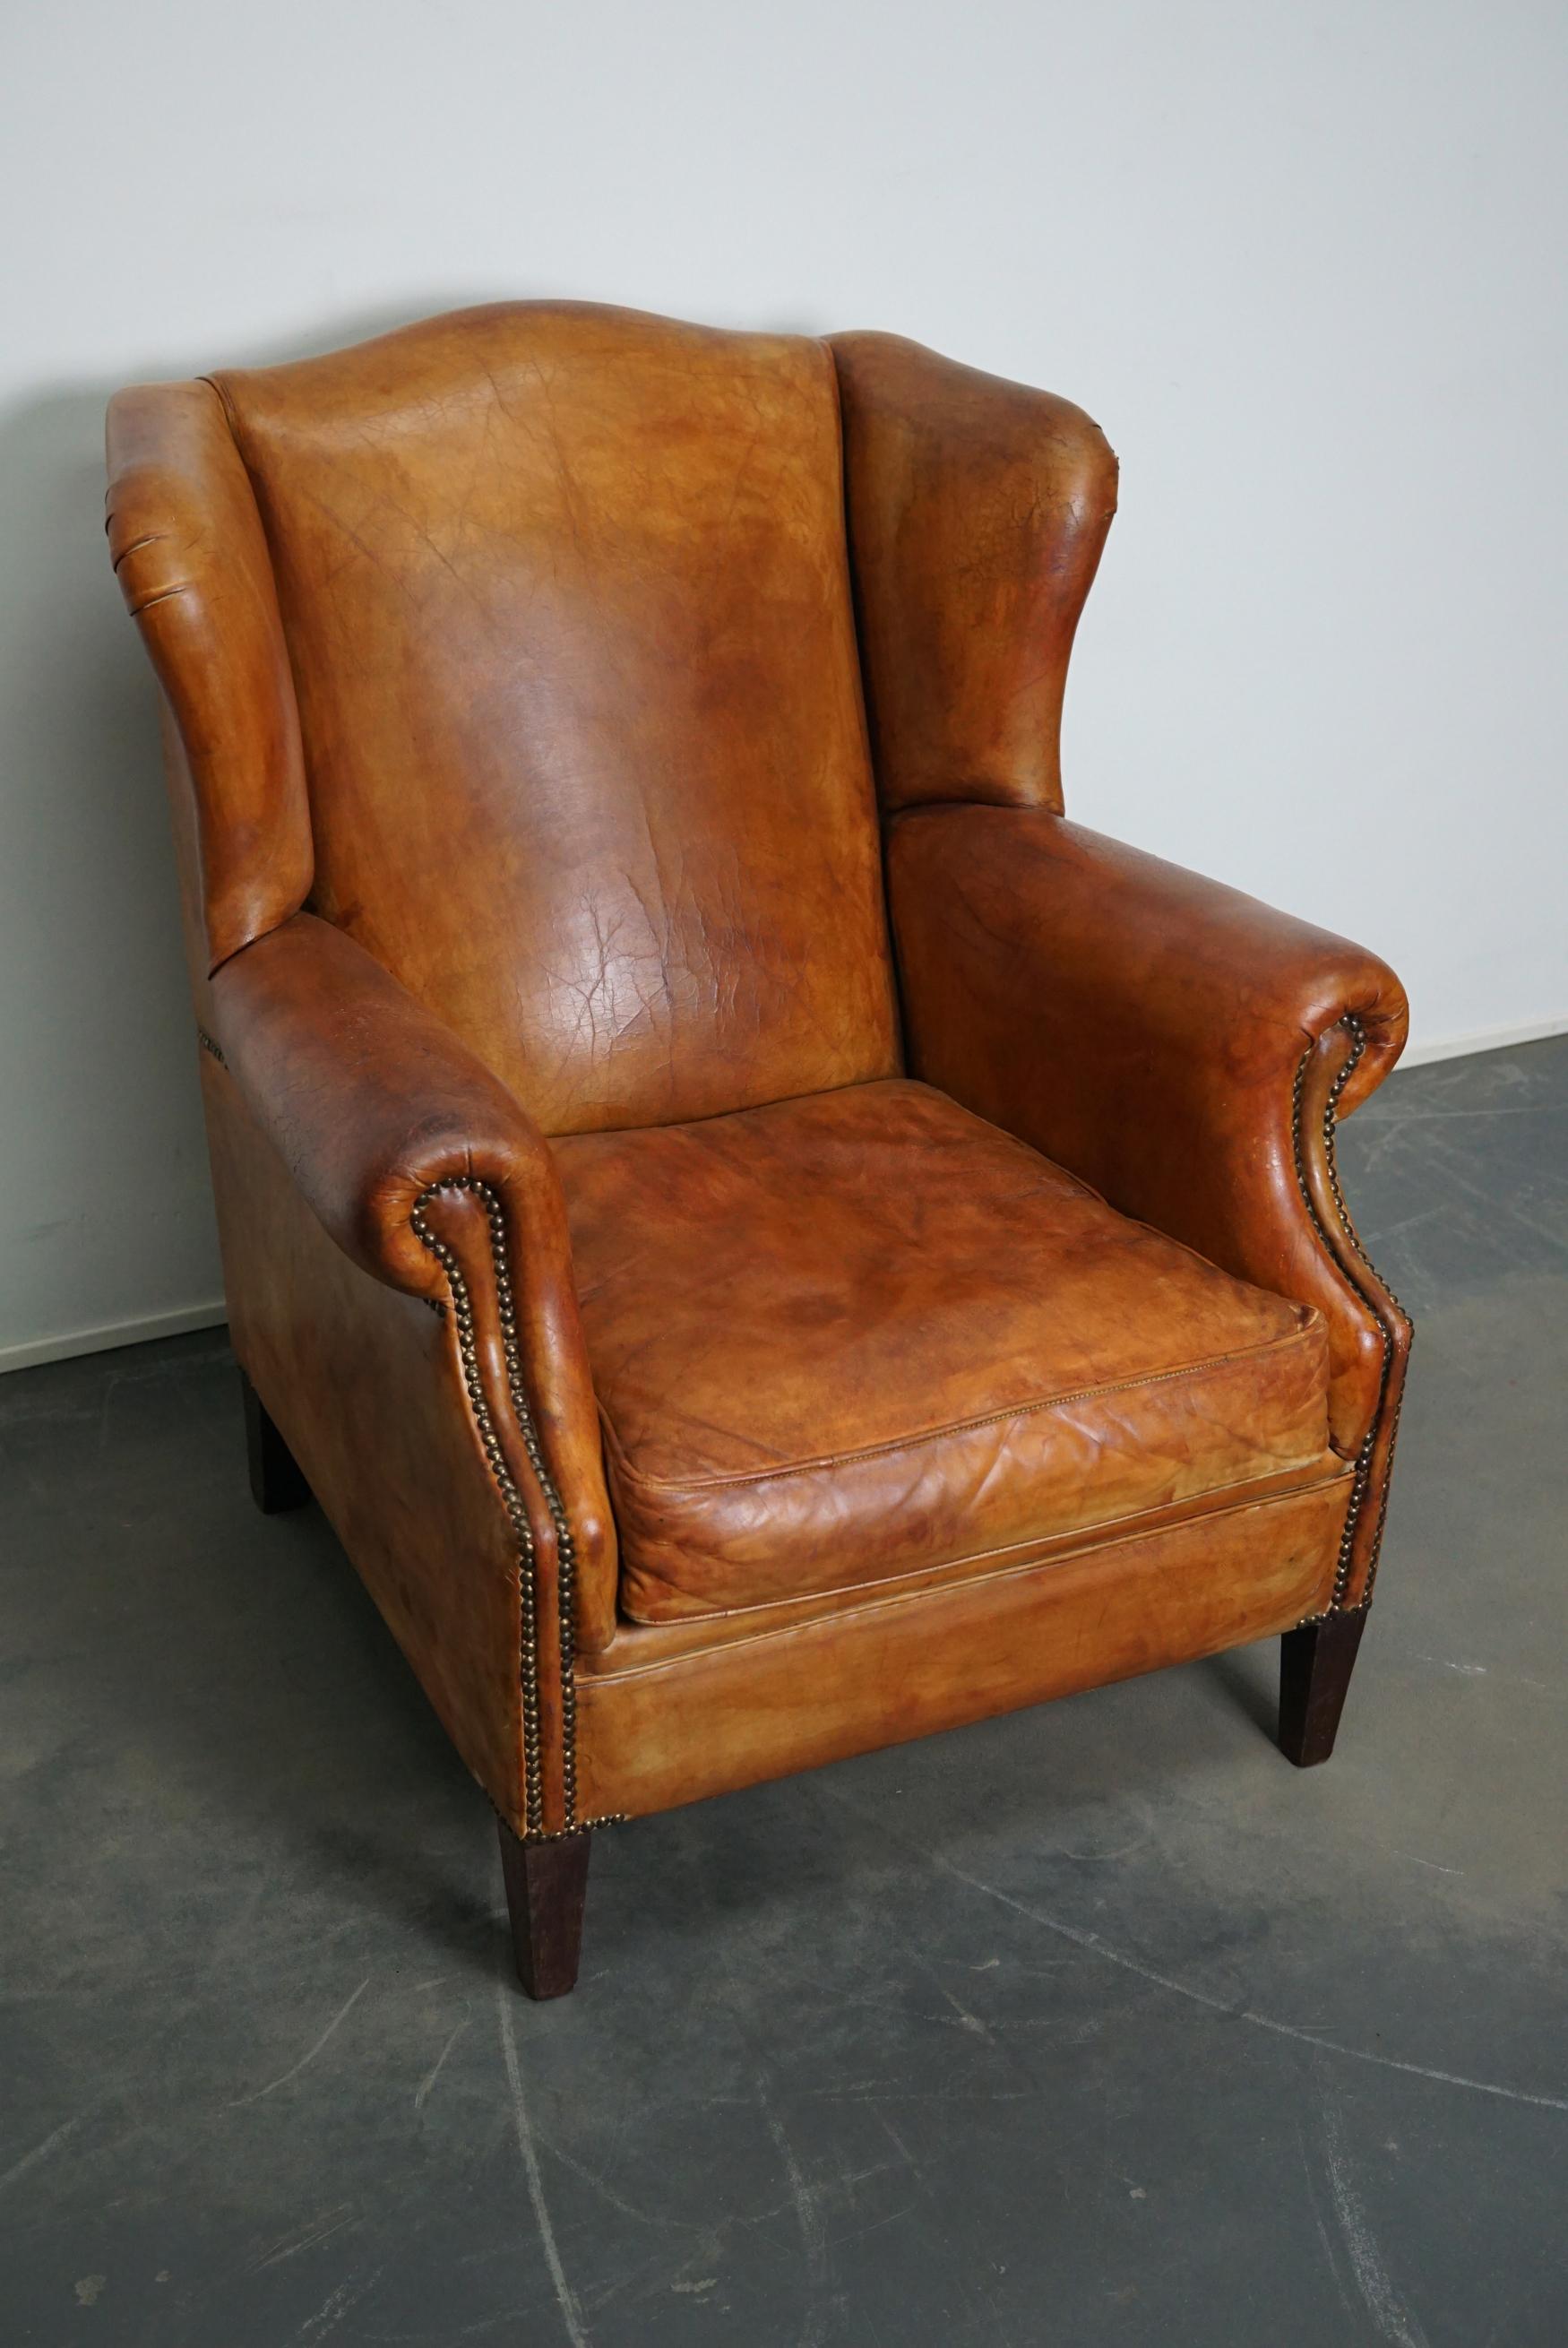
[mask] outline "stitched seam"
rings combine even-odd
[[[825,358],[833,393],[835,453],[837,458],[839,541],[842,556],[842,584],[849,613],[856,702],[868,815],[876,829],[879,919],[886,988],[892,1066],[885,1073],[889,1079],[907,1079],[910,1057],[903,987],[892,919],[885,832],[882,782],[874,746],[863,602],[853,542],[849,456],[844,408],[843,381],[833,337],[816,338]]]
[[[1377,1575],[1391,1482],[1392,1461],[1403,1397],[1402,1391],[1391,1422],[1378,1520],[1370,1541],[1365,1586],[1356,1609],[1345,1609],[1360,1516],[1370,1483],[1374,1454],[1381,1429],[1395,1356],[1395,1331],[1379,1304],[1344,1258],[1319,1217],[1307,1177],[1303,1143],[1302,1113],[1306,1079],[1320,1039],[1313,1039],[1298,1066],[1293,1089],[1292,1114],[1293,1151],[1298,1187],[1310,1220],[1335,1270],[1370,1313],[1379,1332],[1383,1349],[1378,1390],[1371,1422],[1356,1458],[1355,1472],[1327,1612],[1356,1612],[1369,1604]],[[1341,1023],[1351,1035],[1352,1048],[1330,1087],[1323,1114],[1322,1137],[1330,1194],[1344,1234],[1355,1254],[1407,1321],[1409,1316],[1376,1272],[1351,1221],[1337,1173],[1336,1141],[1338,1100],[1368,1046],[1366,1030],[1358,1015],[1348,1013]]]
[[[130,615],[133,619],[138,619],[148,611],[190,591],[190,582],[179,583],[147,596],[139,602],[129,607]]]
[[[608,1419],[604,1422],[625,1480],[647,1490],[707,1490],[788,1478],[883,1457],[1095,1398],[1199,1376],[1268,1352],[1282,1352],[1312,1340],[1317,1330],[1310,1323],[1291,1335],[1167,1370],[1087,1386],[849,1451],[727,1475],[695,1478],[661,1478],[639,1474],[627,1464],[627,1453]]]
[[[896,1573],[736,1605],[704,1608],[641,1626],[649,1628],[733,1619],[843,1595],[845,1591],[889,1589],[933,1575],[954,1574],[986,1560],[1024,1557],[1056,1542],[1067,1542],[1090,1534],[1112,1534],[1115,1539],[1130,1538],[1177,1508],[1187,1512],[1154,1530],[1177,1530],[1217,1514],[1230,1513],[1230,1507],[1214,1505],[1276,1476],[1301,1472],[1297,1469],[1269,1468],[1173,1501],[1091,1522],[1050,1534],[1041,1534]],[[1286,1492],[1264,1496],[1269,1501],[1331,1488],[1354,1472],[1348,1463],[1342,1463],[1337,1472],[1290,1487]],[[656,1581],[686,1599],[693,1594],[641,1563],[632,1569],[641,1581]],[[1064,1560],[1076,1552],[1063,1549],[1058,1555]],[[1055,1558],[1040,1558],[1040,1563],[1058,1561]]]
[[[948,1584],[890,1593],[856,1606],[833,1610],[785,1624],[764,1626],[747,1636],[614,1670],[594,1668],[588,1676],[590,1688],[615,1684],[723,1655],[770,1641],[792,1639],[825,1627],[923,1602],[947,1592]],[[1093,1543],[1089,1550],[1072,1550],[1050,1558],[1004,1565],[989,1573],[972,1576],[960,1586],[968,1589],[1070,1566],[1086,1555],[1148,1537],[1134,1531]],[[1167,1529],[1172,1532],[1184,1531],[1225,1517],[1293,1504],[1336,1485],[1342,1479],[1334,1476],[1318,1484],[1239,1503]]]
[[[448,1283],[463,1379],[483,1451],[518,1545],[520,1622],[520,1673],[524,1752],[524,1840],[556,1840],[619,1820],[620,1813],[579,1820],[577,1808],[575,1648],[576,1547],[558,1488],[548,1469],[525,1393],[501,1200],[492,1186],[474,1177],[450,1176],[428,1186],[415,1201],[409,1219],[415,1234],[440,1264]],[[517,1424],[555,1528],[558,1550],[558,1598],[564,1824],[552,1834],[544,1828],[542,1735],[539,1713],[538,1599],[537,1551],[523,1496],[507,1465],[480,1376],[472,1299],[456,1252],[436,1236],[425,1217],[425,1209],[445,1189],[470,1190],[480,1200],[487,1218],[509,1396]]]

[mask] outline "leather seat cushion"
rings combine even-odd
[[[1326,1463],[1327,1365],[1325,1328],[1316,1313],[1235,1280],[1150,1228],[1130,1221],[1057,1166],[926,1086],[893,1078],[677,1126],[571,1137],[555,1144],[567,1194],[582,1313],[600,1404],[620,1549],[622,1611],[644,1623],[842,1591],[1098,1528]]]

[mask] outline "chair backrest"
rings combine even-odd
[[[563,1132],[692,1117],[887,1074],[898,1065],[896,1014],[846,556],[838,403],[831,350],[812,339],[710,331],[594,305],[507,304],[444,317],[323,358],[213,377],[266,534],[297,706],[314,856],[310,906],[353,935],[480,1052],[548,1130]]]

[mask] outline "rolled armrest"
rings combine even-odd
[[[1083,1154],[1107,1165],[1131,1142],[1141,1158],[1152,1137],[1144,1103],[1125,1097],[1126,1080],[1171,1088],[1171,1107],[1250,1122],[1245,1097],[1294,1072],[1304,1050],[1348,1015],[1360,1023],[1367,1045],[1338,1101],[1342,1117],[1375,1089],[1400,1055],[1409,1024],[1405,994],[1389,966],[1369,952],[1233,890],[1044,812],[952,806],[907,814],[896,824],[890,852],[900,950],[925,1045],[938,1051],[961,1034],[965,1052],[982,1051],[986,1080],[1002,1095],[1033,1085],[1042,1051],[1058,1080],[1049,1103],[1036,1103],[1075,1164]]]
[[[433,1299],[446,1292],[441,1266],[413,1229],[412,1212],[423,1197],[442,1183],[480,1179],[508,1191],[525,1210],[534,1273],[552,1286],[570,1274],[564,1206],[548,1147],[518,1101],[473,1053],[343,932],[301,912],[225,963],[211,981],[212,1014],[222,1052],[244,1095],[322,1222],[355,1262],[390,1285]]]
[[[1391,1443],[1409,1325],[1359,1249],[1333,1165],[1334,1125],[1382,1081],[1404,1045],[1409,1011],[1399,982],[1376,955],[1238,893],[1039,810],[952,805],[908,811],[891,826],[888,881],[913,1070],[1087,1179],[1122,1211],[1154,1225],[1238,1276],[1318,1308],[1327,1322],[1332,1368],[1330,1429],[1337,1447],[1366,1465],[1368,1490]],[[1376,1554],[1375,1533],[1360,1526],[1346,1588],[1364,1587]]]
[[[346,933],[302,912],[231,957],[211,978],[210,1001],[216,1044],[251,1111],[278,1151],[318,1220],[355,1263],[390,1286],[449,1308],[481,1438],[489,1433],[528,1509],[535,1556],[564,1548],[579,1570],[579,1643],[602,1645],[614,1622],[614,1535],[603,1479],[596,1406],[579,1313],[564,1200],[550,1147],[512,1095],[473,1054]]]

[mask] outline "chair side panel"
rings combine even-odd
[[[204,1054],[202,1082],[231,1338],[236,1352],[465,1763],[517,1832],[524,1826],[523,1724],[520,1670],[521,1601],[518,1552],[484,1457],[457,1367],[450,1316],[440,1320],[419,1300],[396,1293],[354,1266],[323,1230],[241,1100],[231,1075]]]

